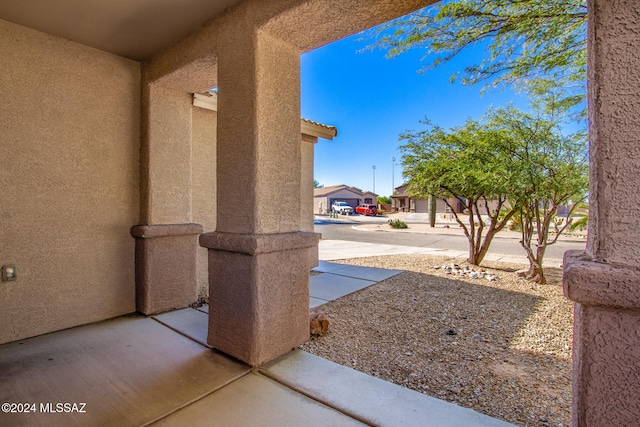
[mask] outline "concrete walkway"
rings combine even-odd
[[[399,270],[394,270],[377,268],[354,266],[333,263],[321,260],[318,267],[314,268],[313,271],[320,274],[310,276],[310,309],[365,288],[402,272]]]

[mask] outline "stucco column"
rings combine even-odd
[[[636,0],[589,0],[588,55],[588,89],[590,129],[590,165],[589,234],[586,252],[567,252],[564,262],[564,293],[575,302],[573,360],[573,395],[572,424],[576,426],[637,425],[640,420],[640,194],[640,73],[640,9]]]
[[[296,48],[251,27],[251,23],[237,23],[222,30],[225,42],[218,50],[218,59],[217,216],[217,232],[201,235],[200,244],[209,249],[210,315],[208,342],[214,347],[253,366],[260,365],[289,351],[309,337],[309,249],[318,244],[315,233],[301,231],[301,170],[299,52]]]
[[[314,232],[314,188],[313,184],[314,162],[314,153],[315,145],[318,141],[318,137],[313,137],[303,134],[301,144],[301,195],[300,226],[302,231],[310,232]],[[309,250],[309,269],[313,268],[319,265],[319,253],[317,245]]]
[[[136,307],[139,312],[150,314],[185,307],[197,299],[196,259],[198,246],[197,239],[202,230],[200,225],[191,223],[191,161],[192,111],[190,94],[143,82],[142,99],[143,132],[141,142],[141,203],[140,224],[132,228],[131,233],[136,239]]]

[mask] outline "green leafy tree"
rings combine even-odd
[[[487,83],[491,86],[515,85],[519,88],[540,94],[551,90],[562,93],[561,101],[568,109],[579,105],[578,112],[585,115],[584,101],[586,93],[586,34],[587,12],[586,0],[453,0],[440,2],[382,26],[375,32],[377,39],[370,48],[382,48],[392,57],[413,48],[422,48],[426,50],[423,59],[429,61],[424,69],[431,69],[454,58],[468,47],[480,44],[485,47],[487,54],[479,63],[469,65],[461,72],[452,76],[452,81],[459,78],[465,84]]]
[[[522,238],[520,242],[526,253],[529,261],[529,268],[525,278],[541,284],[546,283],[542,265],[547,247],[555,243],[563,231],[571,225],[571,216],[586,198],[588,182],[587,138],[583,132],[564,135],[559,121],[540,113],[524,113],[514,109],[500,109],[492,119],[492,125],[504,129],[507,140],[498,141],[500,148],[511,152],[519,176],[514,182],[511,197],[520,201],[519,217]],[[557,217],[557,210],[560,205],[570,205],[566,221]]]
[[[511,159],[505,155],[508,151],[496,149],[494,142],[502,137],[502,130],[489,127],[484,123],[469,119],[465,124],[447,131],[424,120],[425,130],[405,132],[399,139],[407,141],[401,147],[404,176],[408,183],[407,191],[413,197],[425,198],[432,195],[443,200],[450,207],[469,242],[468,262],[478,266],[486,254],[494,236],[508,224],[509,220],[519,209],[519,205],[506,202],[512,186],[510,178],[512,174]],[[460,204],[468,214],[466,219],[457,213],[460,209],[454,204]]]
[[[377,203],[380,204],[390,204],[392,203],[392,199],[390,197],[386,196],[378,196],[377,199]]]
[[[323,188],[324,186],[325,185],[321,185],[318,181],[314,179],[313,184],[315,189],[316,188]]]
[[[446,131],[427,122],[427,130],[407,132],[400,137],[408,142],[402,146],[405,175],[409,183],[408,191],[414,197],[425,197],[432,194],[446,202],[453,211],[469,242],[469,262],[477,265],[482,261],[495,234],[504,228],[513,217],[518,219],[522,235],[521,244],[525,250],[530,264],[526,277],[541,284],[546,282],[542,266],[546,248],[557,241],[558,237],[570,224],[570,220],[559,222],[556,214],[559,206],[571,204],[568,219],[578,204],[585,199],[588,185],[586,136],[581,132],[563,135],[560,116],[549,116],[543,112],[525,113],[511,107],[490,110],[480,121],[470,119],[463,125]],[[469,214],[465,223],[449,199],[457,200]]]

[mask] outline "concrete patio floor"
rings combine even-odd
[[[370,376],[307,353],[296,350],[258,369],[253,369],[208,347],[206,340],[208,317],[206,306],[196,309],[183,309],[150,317],[132,315],[0,345],[0,404],[4,404],[0,413],[0,425],[21,426],[183,426],[359,426],[506,426],[510,424]],[[312,300],[320,304],[370,285],[400,272],[395,270],[372,269],[322,262],[316,271],[323,273],[312,277]],[[22,412],[7,413],[6,408]]]

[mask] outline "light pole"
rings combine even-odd
[[[375,195],[375,171],[376,167],[377,166],[373,165],[373,192]]]
[[[392,156],[391,161],[392,159],[392,188],[391,195],[393,195],[395,190],[395,186],[394,181],[395,173],[394,168],[395,170],[395,157]]]

